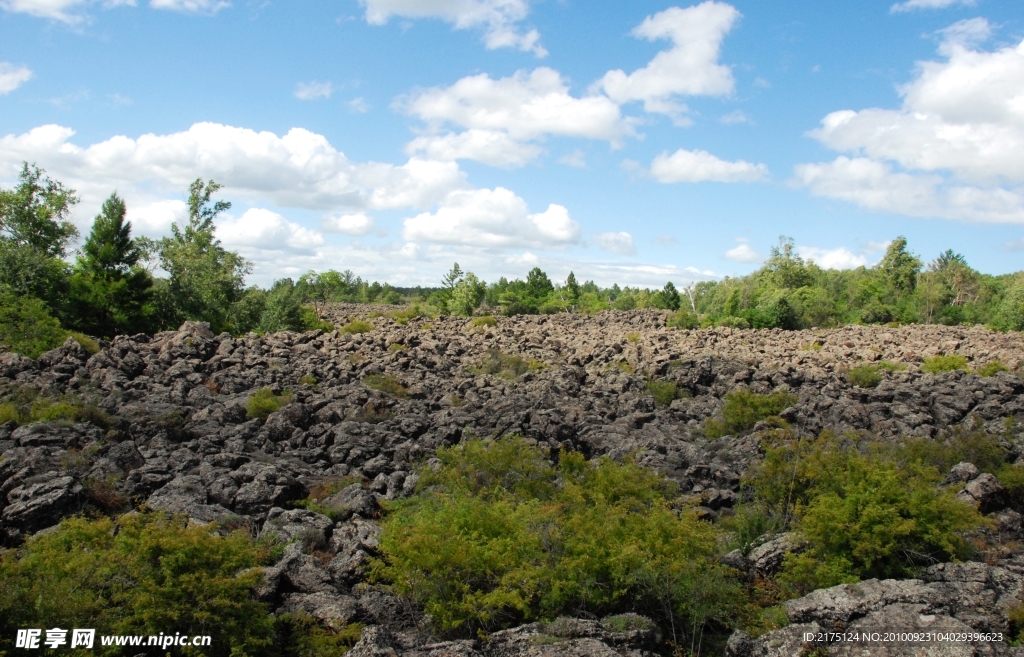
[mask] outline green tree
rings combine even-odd
[[[656,303],[660,307],[675,311],[680,308],[681,298],[677,289],[670,280],[659,293]]]
[[[46,177],[41,169],[25,162],[19,175],[19,185],[12,190],[0,190],[0,237],[17,246],[26,246],[52,257],[61,258],[66,255],[69,244],[78,234],[76,228],[68,219],[71,209],[79,200],[72,189],[65,188],[63,184]]]
[[[454,287],[449,307],[452,313],[463,316],[471,316],[473,312],[484,301],[487,285],[474,274],[469,271]]]
[[[528,273],[526,282],[530,295],[538,301],[543,300],[554,291],[553,285],[546,273],[542,271],[539,267],[535,267]]]
[[[231,330],[231,306],[241,299],[244,289],[244,278],[251,270],[251,264],[238,254],[224,249],[215,237],[214,218],[232,206],[229,202],[217,201],[211,205],[211,196],[222,187],[211,180],[208,184],[198,179],[190,185],[188,206],[189,216],[184,225],[172,224],[172,236],[159,241],[159,257],[161,265],[170,275],[168,286],[168,297],[172,305],[170,321],[174,323],[185,319],[209,322],[214,331]]]
[[[318,322],[322,321],[327,304],[331,301],[346,293],[350,287],[351,272],[347,270],[348,280],[343,274],[333,270],[321,273],[316,272],[311,270],[300,278],[298,284],[304,301],[312,301]]]
[[[572,304],[578,303],[581,293],[581,288],[573,272],[571,270],[565,282],[564,288],[567,296],[567,300]]]
[[[145,253],[131,236],[132,224],[125,221],[126,209],[124,201],[114,193],[106,200],[83,247],[71,281],[71,296],[74,319],[73,326],[89,334],[110,337],[119,334],[143,332],[147,327],[148,316],[152,313],[151,300],[153,283],[150,274],[139,265]]]
[[[45,303],[38,299],[28,296],[19,295],[0,289],[0,351],[8,350],[34,359],[41,354],[60,345],[67,338],[67,333],[56,319],[50,315]]]
[[[922,266],[921,260],[907,250],[907,241],[905,237],[899,236],[888,247],[885,255],[878,266],[883,273],[890,286],[899,293],[912,293],[916,288],[918,274]]]

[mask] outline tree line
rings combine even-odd
[[[564,282],[555,282],[537,266],[522,279],[501,278],[490,284],[455,264],[436,288],[397,288],[385,283],[366,281],[349,270],[306,273],[297,280],[282,278],[266,289],[244,284],[253,263],[224,247],[215,235],[215,219],[232,205],[213,197],[222,187],[213,181],[195,180],[188,189],[187,218],[171,226],[171,235],[158,240],[133,235],[125,203],[115,192],[105,201],[80,249],[71,249],[80,234],[68,217],[79,199],[75,191],[48,177],[39,167],[24,163],[16,187],[0,190],[0,346],[33,355],[60,343],[70,331],[101,338],[174,329],[186,320],[207,321],[214,331],[237,333],[326,328],[325,309],[330,302],[420,304],[437,313],[467,316],[483,312],[511,315],[655,308],[673,311],[669,323],[681,328],[719,326],[792,329],[850,324],[909,323],[980,324],[1003,330],[1024,330],[1024,272],[997,276],[979,273],[960,255],[949,249],[927,264],[909,250],[905,237],[893,240],[878,265],[841,271],[825,269],[799,256],[790,238],[782,238],[762,267],[748,276],[690,284],[680,289],[669,281],[660,291],[637,287],[600,287],[592,281],[579,282],[571,271]]]

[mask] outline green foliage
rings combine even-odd
[[[667,406],[680,396],[678,385],[674,382],[651,379],[646,382],[647,390],[653,395],[656,406]]]
[[[184,225],[172,224],[172,237],[159,240],[159,259],[162,268],[170,274],[167,286],[169,304],[164,321],[175,327],[181,319],[208,321],[214,333],[232,329],[232,306],[241,299],[244,293],[244,278],[251,270],[251,264],[238,254],[225,250],[215,236],[214,218],[231,207],[230,203],[222,201],[211,202],[212,195],[222,187],[213,181],[206,183],[199,178],[190,185],[188,202],[189,216]]]
[[[150,316],[155,312],[151,303],[153,283],[150,273],[140,266],[145,254],[139,243],[131,237],[131,223],[125,221],[127,209],[121,198],[113,193],[103,204],[101,214],[96,217],[72,276],[70,296],[76,327],[92,334],[110,337],[121,334],[132,334],[145,331],[149,326]]]
[[[544,368],[542,361],[534,360],[528,361],[519,356],[506,354],[495,348],[487,349],[487,355],[478,366],[468,368],[471,372],[481,375],[494,375],[507,380],[513,380],[532,370],[539,370]]]
[[[630,343],[635,344],[639,343],[641,337],[638,332],[631,332],[626,334],[626,338]]]
[[[879,265],[880,270],[893,288],[904,293],[912,293],[917,285],[918,274],[922,265],[921,260],[907,250],[907,241],[905,237],[899,236],[890,243],[885,255]]]
[[[1006,372],[1010,369],[1003,363],[1000,360],[996,359],[977,367],[975,371],[978,376],[985,377],[993,376],[1001,372]]]
[[[293,401],[294,397],[291,392],[286,391],[280,394],[275,394],[271,388],[264,388],[251,395],[247,401],[246,407],[247,411],[247,418],[252,419],[257,418],[265,420],[273,413],[279,410]]]
[[[452,314],[462,316],[471,316],[476,308],[480,306],[485,297],[486,289],[486,283],[477,278],[475,274],[469,272],[457,283],[451,293],[451,299],[449,303],[449,309]]]
[[[931,373],[933,374],[958,370],[967,371],[967,358],[958,354],[950,355],[937,355],[932,357],[924,358],[920,368],[922,372]]]
[[[492,316],[486,316],[477,317],[471,320],[471,325],[478,328],[491,327],[497,327],[497,320]]]
[[[918,568],[933,562],[967,557],[971,548],[962,533],[985,525],[985,521],[973,508],[954,499],[955,491],[937,487],[944,478],[936,467],[921,456],[935,457],[927,451],[928,445],[896,446],[855,434],[836,436],[826,432],[816,439],[800,438],[783,429],[770,434],[765,445],[765,458],[746,479],[754,494],[753,509],[743,510],[746,524],[782,530],[791,526],[802,534],[810,546],[802,555],[788,557],[781,580],[795,596],[813,589],[870,577],[911,577]],[[949,446],[964,455],[964,447],[979,441],[952,437]]]
[[[364,626],[358,623],[352,623],[339,628],[325,628],[305,612],[300,611],[293,613],[285,613],[274,618],[276,642],[279,647],[281,657],[336,657],[343,654],[353,647],[359,640]]]
[[[0,190],[0,239],[16,246],[26,246],[46,256],[59,259],[67,255],[67,248],[78,233],[73,223],[68,220],[71,209],[79,201],[74,190],[65,188],[62,184],[45,177],[42,170],[25,162],[20,173],[18,186],[11,190]]]
[[[66,519],[56,531],[32,537],[21,550],[7,552],[0,559],[0,649],[12,650],[16,629],[27,627],[95,627],[98,634],[207,634],[215,637],[212,647],[181,649],[183,655],[229,655],[265,653],[273,641],[273,619],[264,605],[254,600],[253,592],[263,578],[258,568],[266,559],[244,531],[218,537],[204,527],[189,527],[186,518],[169,519],[161,514],[132,514],[113,520]],[[100,655],[119,655],[121,649],[97,646],[93,649]]]
[[[562,452],[556,466],[549,463],[543,451],[517,438],[492,442],[476,440],[438,452],[441,468],[424,470],[422,493],[409,500],[392,504],[380,538],[381,557],[371,564],[374,578],[389,583],[395,592],[420,602],[440,632],[467,636],[533,619],[553,619],[564,613],[606,614],[630,610],[659,618],[680,642],[716,623],[727,626],[741,595],[727,568],[717,563],[717,531],[687,508],[674,513],[671,488],[658,476],[633,464],[619,464],[606,459],[589,463],[579,454]]]
[[[399,398],[403,398],[407,396],[407,389],[403,386],[398,378],[392,375],[385,375],[376,374],[365,377],[364,384],[371,388]]]
[[[0,349],[9,350],[30,358],[37,358],[40,354],[60,346],[67,337],[59,322],[49,314],[46,305],[41,301],[32,297],[18,296],[12,293],[0,291]]]
[[[310,375],[305,375],[300,379],[300,383],[307,386],[311,387],[315,387],[318,383],[317,377]]]
[[[691,330],[699,328],[699,319],[687,309],[683,308],[669,315],[666,324],[669,328],[674,328],[686,330]]]
[[[361,334],[373,331],[375,327],[371,323],[361,320],[353,320],[340,329],[342,332],[352,334]]]
[[[739,389],[726,394],[722,420],[708,419],[705,425],[705,433],[708,437],[715,438],[738,433],[752,428],[760,421],[778,414],[796,402],[797,398],[789,393],[777,391],[767,395],[757,394],[745,389]]]
[[[879,367],[875,364],[858,366],[849,371],[848,376],[850,381],[854,386],[862,388],[876,388],[883,378]]]

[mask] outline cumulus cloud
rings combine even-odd
[[[448,133],[441,135],[425,135],[415,139],[407,145],[406,150],[410,155],[421,154],[428,159],[444,161],[452,161],[462,159],[475,160],[491,166],[502,167],[521,167],[539,155],[543,149],[537,145],[518,141],[505,132],[494,130],[471,129],[458,133]]]
[[[834,162],[799,165],[795,169],[797,181],[810,189],[813,194],[852,202],[869,209],[911,216],[943,218],[968,221],[1007,223],[1024,223],[1024,195],[1013,190],[948,184],[942,176],[894,172],[892,165],[867,158],[838,157]]]
[[[692,151],[680,149],[673,154],[663,153],[655,158],[651,166],[651,175],[661,183],[670,183],[712,181],[729,183],[740,182],[755,182],[768,177],[768,170],[765,164],[753,164],[742,160],[736,161],[723,160],[703,150]]]
[[[297,99],[304,100],[314,100],[322,98],[330,98],[334,90],[333,85],[329,82],[318,82],[314,81],[306,83],[301,82],[297,84],[294,95]]]
[[[991,51],[977,50],[974,44],[988,35],[989,25],[982,18],[957,23],[942,32],[944,40],[939,49],[946,61],[919,62],[917,77],[900,89],[904,105],[898,109],[841,110],[827,115],[810,135],[834,150],[850,154],[831,163],[797,166],[797,179],[823,195],[853,201],[869,208],[913,215],[996,222],[1019,222],[1024,214],[1021,186],[1024,180],[1024,112],[1024,43]]]
[[[16,66],[7,62],[0,62],[0,95],[4,95],[13,91],[19,87],[19,86],[33,77],[32,71],[28,68],[24,66]]]
[[[689,8],[672,7],[647,18],[632,32],[633,36],[653,41],[667,39],[672,41],[672,47],[656,55],[647,66],[628,74],[621,70],[609,71],[595,86],[601,88],[612,99],[620,104],[635,101],[643,102],[646,111],[671,115],[678,123],[685,123],[686,105],[677,99],[682,95],[724,96],[734,91],[734,79],[730,68],[718,62],[721,43],[741,15],[732,5],[710,0]]]
[[[564,155],[558,160],[560,163],[573,168],[586,168],[587,166],[586,154],[580,149],[576,149],[571,152]]]
[[[736,247],[725,252],[725,259],[735,262],[749,264],[758,263],[765,259],[746,243],[741,243]]]
[[[529,13],[529,0],[360,0],[366,9],[366,19],[370,24],[383,25],[393,16],[408,18],[437,18],[453,24],[456,29],[483,28],[485,32],[484,41],[488,49],[509,47],[533,53],[540,58],[546,56],[547,52],[540,44],[540,33],[533,29],[523,32],[517,26]]]
[[[636,251],[634,241],[631,235],[627,232],[604,232],[593,235],[592,240],[599,247],[607,251],[621,255],[635,255]]]
[[[251,208],[238,218],[228,218],[218,222],[217,235],[228,248],[245,248],[275,251],[311,251],[317,247],[324,245],[325,241],[321,234],[288,220],[281,215],[267,209]]]
[[[69,11],[77,7],[95,4],[95,0],[0,0],[0,9],[15,13],[25,13],[33,16],[60,21],[72,25],[82,22],[86,17],[82,14]],[[119,6],[135,6],[136,0],[106,0],[101,4],[107,8]]]
[[[405,220],[403,236],[407,241],[417,243],[438,243],[495,248],[519,247],[526,248],[557,248],[579,243],[582,230],[563,205],[551,204],[545,212],[531,214],[525,201],[507,189],[499,187],[494,189],[479,189],[452,192],[434,213],[424,213]]]
[[[350,214],[336,215],[324,217],[321,221],[322,229],[328,232],[342,234],[350,236],[364,236],[372,232],[374,228],[374,220],[365,213],[359,213],[355,214]]]
[[[1005,249],[1011,251],[1024,251],[1024,237],[1022,239],[1005,243],[1004,246]]]
[[[837,270],[852,269],[867,265],[867,259],[862,255],[857,255],[845,248],[825,249],[814,247],[800,246],[796,248],[799,255],[825,269],[833,269]]]
[[[224,0],[150,0],[150,6],[155,9],[159,9],[175,11],[185,13],[191,13],[212,15],[223,9],[230,7],[231,3]]]
[[[890,11],[894,13],[906,12],[919,9],[940,9],[949,7],[953,5],[974,6],[977,2],[974,0],[907,0],[891,6]]]
[[[86,193],[97,188],[102,198],[115,186],[123,191],[136,187],[179,192],[197,177],[212,178],[228,187],[233,194],[268,200],[276,206],[319,210],[356,209],[426,208],[445,198],[452,190],[465,187],[464,177],[457,164],[412,158],[401,166],[387,163],[358,163],[350,161],[323,136],[298,127],[283,136],[213,123],[197,123],[186,131],[164,135],[146,134],[135,139],[119,135],[84,148],[71,142],[74,130],[56,125],[41,126],[23,134],[0,137],[0,171],[15,171],[22,161],[37,162],[57,178]]]

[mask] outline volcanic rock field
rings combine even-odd
[[[785,389],[798,400],[780,415],[799,432],[862,430],[890,440],[905,436],[934,437],[959,425],[1001,434],[1009,417],[1024,418],[1024,335],[976,328],[932,326],[851,327],[802,331],[666,328],[666,312],[648,311],[500,318],[493,324],[456,317],[396,319],[375,315],[392,309],[336,304],[327,315],[338,327],[360,318],[374,327],[365,333],[315,332],[236,337],[213,334],[205,324],[186,323],[177,332],[117,337],[93,355],[72,339],[36,360],[0,353],[0,384],[6,392],[28,388],[55,399],[73,397],[102,411],[95,421],[0,424],[0,537],[7,549],[85,509],[111,510],[124,504],[186,514],[199,523],[216,522],[294,540],[267,573],[261,595],[275,610],[303,610],[327,624],[365,623],[363,638],[349,654],[356,657],[392,655],[653,655],[653,631],[613,632],[594,619],[563,620],[557,643],[532,641],[541,629],[533,624],[496,633],[487,641],[443,641],[426,636],[415,608],[364,582],[367,559],[374,554],[381,500],[404,497],[416,490],[416,471],[440,448],[470,437],[523,436],[544,446],[621,459],[629,455],[678,483],[711,521],[728,514],[741,497],[741,476],[762,457],[757,431],[710,441],[703,433],[706,419],[720,417],[726,393],[741,387],[761,394]],[[950,478],[988,511],[1009,548],[986,563],[936,564],[916,580],[874,580],[822,590],[785,604],[790,626],[753,639],[739,632],[729,640],[727,655],[800,655],[804,634],[841,627],[966,632],[1009,632],[1005,609],[1024,600],[1024,551],[1013,546],[1024,536],[1021,516],[998,502],[998,481],[965,465]],[[944,652],[908,652],[889,646],[863,653],[863,645],[836,643],[815,654],[922,654],[975,655],[1024,654],[1004,644],[980,641],[943,646]],[[729,564],[754,576],[778,567],[788,536],[781,536],[745,554],[728,554]],[[1012,370],[985,377],[963,371],[929,374],[919,371],[923,357],[964,355],[971,370],[997,360]],[[328,502],[347,511],[339,521],[293,505],[314,488],[342,480],[351,481]],[[876,388],[857,388],[849,381],[849,368],[882,360],[907,365],[903,371],[886,372]],[[292,401],[264,419],[247,415],[250,396],[266,387]],[[650,379],[676,383],[677,399],[658,405],[647,386]]]

